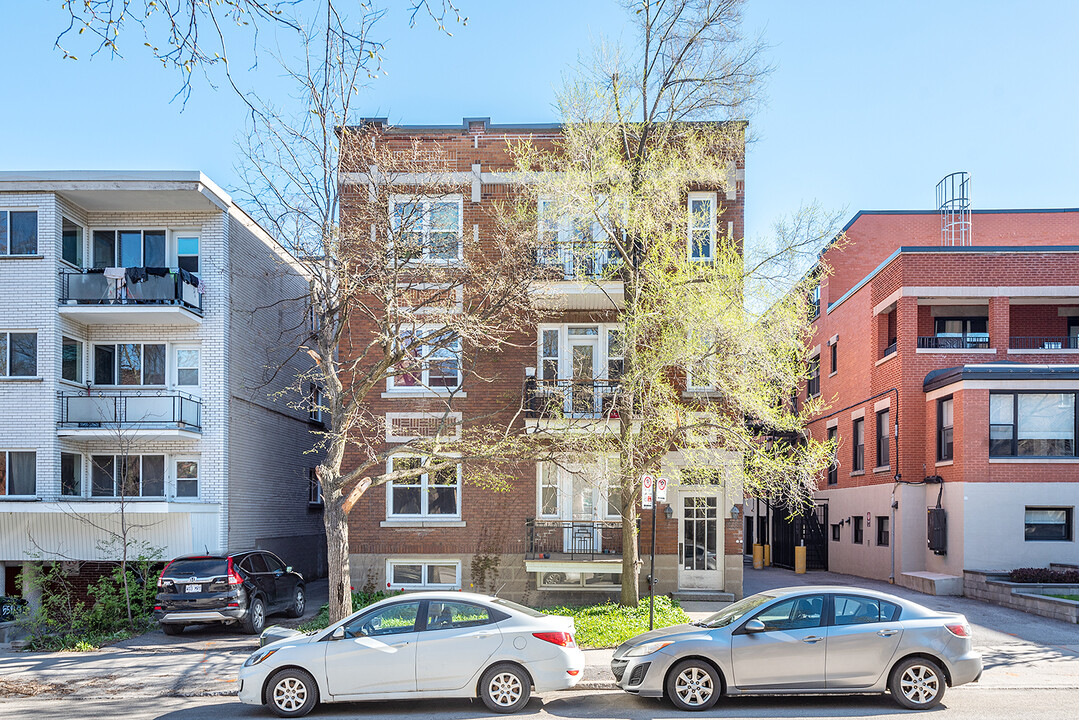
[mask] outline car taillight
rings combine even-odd
[[[971,638],[971,631],[969,625],[963,624],[946,624],[945,626],[948,631],[956,637],[965,638]]]
[[[541,640],[565,647],[574,648],[576,644],[572,634],[564,632],[539,632],[532,635]]]
[[[170,566],[176,561],[170,561],[163,569],[158,579],[157,584],[158,587],[163,587],[166,582],[171,582],[171,580],[166,580],[165,576]]]
[[[230,585],[242,585],[243,580],[235,570],[233,564],[233,559],[230,557],[227,562],[227,580]]]

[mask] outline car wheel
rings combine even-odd
[[[722,691],[722,684],[717,671],[705,661],[691,659],[680,662],[669,673],[666,684],[666,694],[673,704],[680,710],[701,711],[710,708],[717,702]]]
[[[521,667],[510,663],[503,663],[492,666],[484,673],[480,681],[479,690],[480,697],[489,710],[500,713],[513,713],[525,706],[530,698],[531,688],[531,679]]]
[[[897,703],[908,709],[923,710],[936,706],[943,698],[946,688],[945,676],[939,665],[934,661],[919,657],[914,657],[901,662],[893,669],[889,682],[889,689]]]
[[[179,635],[183,633],[185,626],[181,624],[167,623],[160,624],[160,626],[164,634],[171,636]]]
[[[265,612],[265,605],[262,599],[258,597],[253,597],[250,602],[247,614],[243,622],[243,631],[247,634],[251,634],[256,635],[261,633],[265,626],[266,613]]]
[[[307,672],[298,668],[286,668],[275,673],[267,683],[265,700],[270,709],[279,717],[301,717],[306,715],[319,703],[319,695],[317,685],[313,677]]]
[[[293,602],[288,611],[288,616],[294,618],[298,618],[302,617],[304,612],[306,599],[303,586],[299,586],[295,589]]]

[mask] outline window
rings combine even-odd
[[[309,479],[308,488],[309,492],[308,499],[309,506],[323,506],[324,502],[324,498],[320,482],[317,476],[317,468],[309,468],[308,473]]]
[[[94,230],[92,234],[93,240],[93,268],[118,267],[167,267],[166,234],[165,230],[134,230]]]
[[[60,474],[61,484],[61,496],[83,496],[82,456],[78,454],[61,452],[61,470]]]
[[[62,218],[62,241],[61,256],[63,260],[77,267],[81,267],[83,262],[83,247],[84,231],[82,227],[65,217]]]
[[[178,498],[197,498],[199,495],[199,463],[197,460],[185,459],[178,459],[175,463],[176,492],[175,495]]]
[[[820,394],[820,359],[819,355],[812,355],[808,361],[808,372],[807,397],[813,397]]]
[[[395,589],[430,588],[459,588],[461,584],[460,577],[460,562],[445,560],[432,561],[412,560],[389,560],[387,570],[387,580],[389,585]]]
[[[537,573],[538,590],[572,588],[578,590],[607,590],[620,586],[621,572],[604,573],[596,572],[570,572],[556,571]]]
[[[0,332],[0,377],[37,377],[37,332]]]
[[[559,475],[557,465],[552,462],[542,462],[540,466],[540,514],[546,516],[557,516],[559,512]]]
[[[938,400],[937,417],[938,434],[937,447],[938,461],[953,460],[953,397]]]
[[[418,617],[420,601],[393,604],[361,616],[347,625],[344,630],[346,638],[363,637],[374,637],[415,632]]]
[[[83,342],[64,336],[62,339],[62,379],[79,384],[83,383]]]
[[[837,353],[838,341],[834,341],[830,346],[830,373],[833,374],[837,373]]]
[[[417,331],[404,333],[399,342],[405,358],[388,379],[388,389],[393,390],[425,389],[438,390],[447,390],[456,389],[461,382],[460,370],[461,340],[448,329],[443,329],[438,333],[431,331]]]
[[[37,240],[37,211],[6,211],[0,210],[0,255],[36,255],[38,251]]]
[[[688,194],[689,232],[689,256],[691,260],[713,260],[716,241],[716,193],[707,193],[693,192]]]
[[[837,542],[841,540],[841,525],[837,523],[831,525],[831,540]]]
[[[166,353],[164,344],[125,343],[114,345],[94,345],[94,381],[96,385],[165,385],[165,363]]]
[[[164,497],[165,459],[163,455],[130,455],[125,457],[118,455],[93,455],[91,459],[91,494],[95,497]]]
[[[754,618],[762,622],[765,626],[765,631],[784,631],[819,627],[822,621],[824,600],[823,595],[813,595],[793,598],[779,602],[759,612]]]
[[[0,496],[36,496],[36,452],[16,451],[0,451]]]
[[[199,257],[200,247],[200,238],[196,235],[186,234],[176,236],[177,254],[177,267],[192,273],[198,273],[200,269]]]
[[[1067,457],[1076,455],[1075,433],[1076,413],[1076,392],[1061,392],[1057,393],[990,393],[990,427],[989,456]]]
[[[200,383],[200,350],[196,348],[177,348],[175,353],[176,363],[176,386],[181,387],[198,387]]]
[[[863,544],[863,518],[859,515],[855,516],[852,516],[852,542],[856,544]]]
[[[951,318],[940,317],[935,318],[936,347],[943,348],[989,348],[988,321],[988,316],[981,317]]]
[[[838,449],[837,444],[833,454],[833,459],[829,466],[827,474],[827,485],[836,485],[838,482],[838,468],[839,466],[837,453]],[[827,430],[828,441],[834,443],[838,443],[837,427],[832,427]]]
[[[821,291],[820,284],[818,284],[808,291],[807,300],[810,307],[810,319],[816,319],[820,313]]]
[[[1025,511],[1025,541],[1073,541],[1073,508],[1027,507]]]
[[[490,624],[507,616],[492,618],[487,608],[476,604],[461,602],[443,602],[432,599],[429,603],[426,630],[436,630],[475,627]]]
[[[884,467],[889,465],[890,451],[890,441],[889,422],[890,414],[889,410],[882,410],[876,414],[876,467]]]
[[[853,434],[854,438],[853,449],[853,472],[859,472],[864,471],[864,418],[858,418],[853,421]]]
[[[901,608],[894,603],[864,596],[836,595],[834,599],[834,624],[838,626],[898,621]]]
[[[394,252],[399,259],[406,260],[420,259],[425,260],[456,260],[462,258],[461,225],[462,203],[460,196],[447,196],[440,198],[415,198],[399,197],[391,200],[391,216],[394,227]]]
[[[687,370],[687,391],[710,391],[716,389],[716,341],[713,335],[691,331],[689,341],[687,345],[694,357],[690,358]]]
[[[388,517],[460,517],[460,463],[429,472],[426,471],[387,483],[388,503]],[[415,471],[423,468],[423,458],[412,456],[398,456],[390,459],[391,472]],[[441,460],[431,460],[437,463]]]
[[[613,380],[619,380],[622,375],[624,367],[623,349],[622,342],[622,330],[610,328],[606,330],[607,336],[607,361],[608,379]]]
[[[309,396],[311,399],[309,407],[308,418],[310,422],[322,424],[323,420],[323,400],[320,388],[316,383],[309,384]]]
[[[580,276],[596,278],[603,276],[610,267],[619,264],[620,258],[616,250],[606,239],[605,231],[592,213],[576,212],[560,207],[554,200],[540,199],[538,203],[538,234],[537,263],[542,266],[562,268],[565,280]],[[605,202],[602,198],[595,214],[602,217],[606,214]]]
[[[889,523],[890,518],[886,516],[876,516],[876,542],[877,546],[888,546],[890,541]]]

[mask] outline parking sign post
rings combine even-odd
[[[652,510],[651,533],[650,573],[647,577],[650,609],[649,614],[649,630],[654,629],[654,600],[655,566],[656,524],[656,504],[654,500],[656,487],[656,479],[646,473],[642,478],[642,508]]]

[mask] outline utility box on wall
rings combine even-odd
[[[928,547],[933,552],[938,555],[945,555],[947,550],[946,511],[942,508],[928,508],[927,515],[927,525]]]

